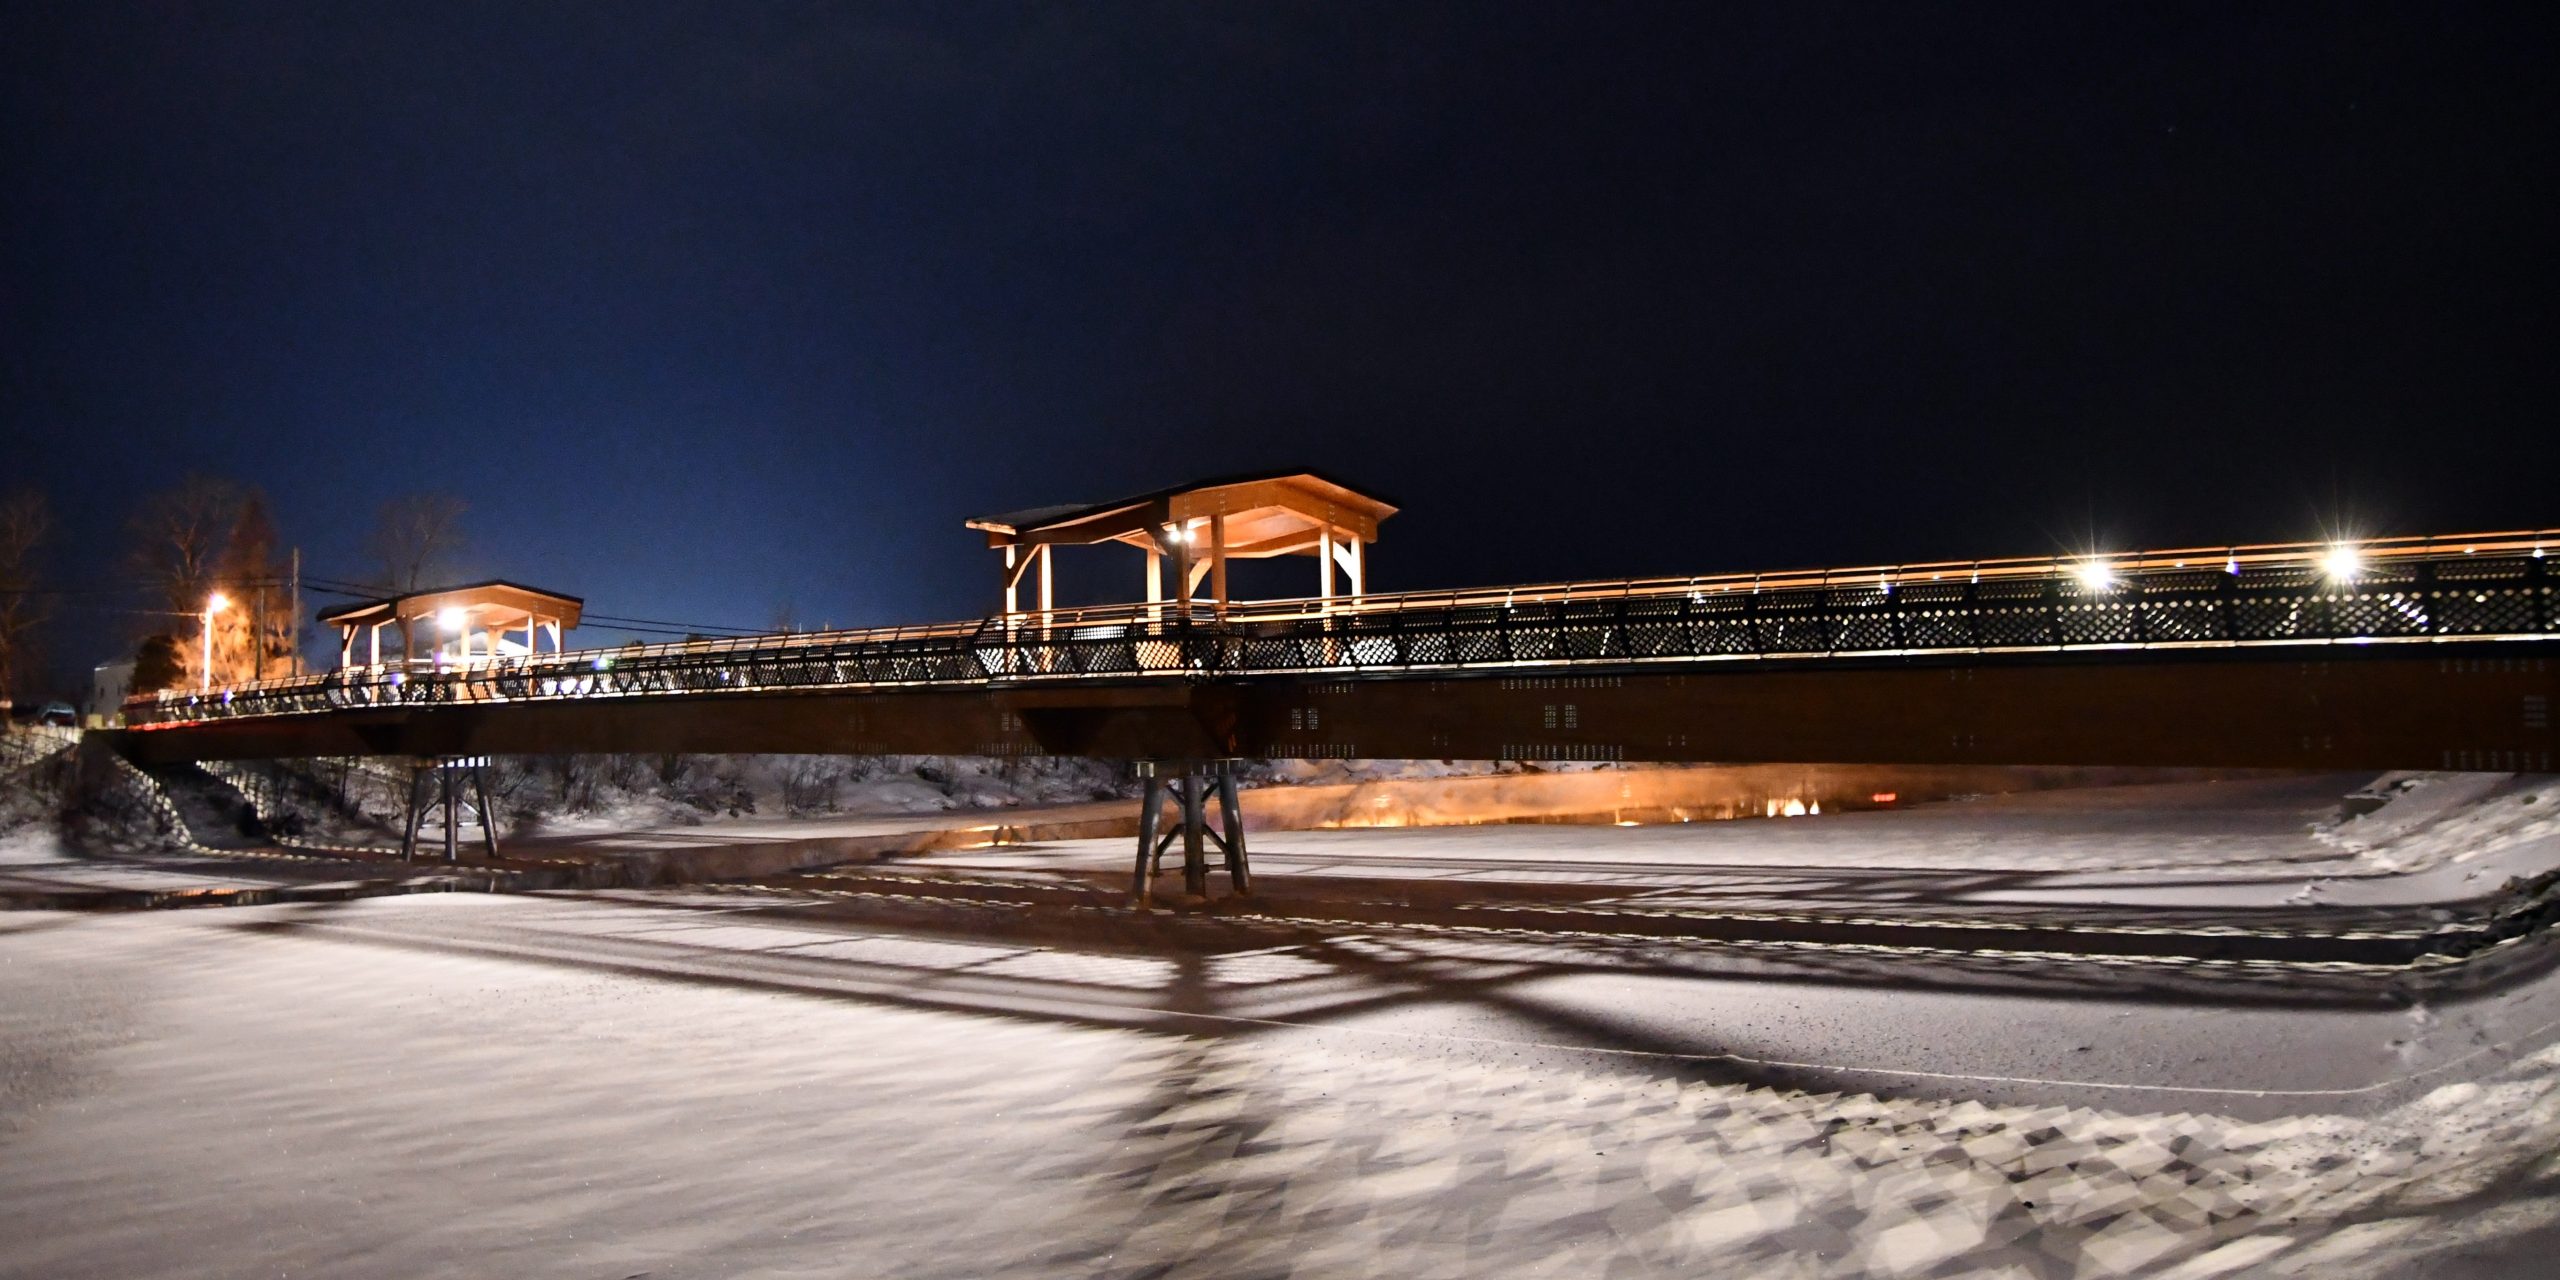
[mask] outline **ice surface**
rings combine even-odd
[[[2560,1052],[2509,1047],[2458,1063],[2411,1100],[2373,1115],[2299,1113],[2232,1121],[2201,1095],[2190,1110],[1809,1092],[1722,1078],[1705,1062],[1615,1054],[1586,1065],[1542,1047],[1569,1024],[1470,1040],[1418,1021],[1362,1037],[1240,1024],[1215,1032],[1097,1022],[1069,993],[1126,1001],[1134,974],[1043,948],[930,948],[841,929],[842,956],[806,956],[818,927],[706,918],[690,952],[669,939],[669,911],[563,900],[460,897],[309,908],[88,918],[1,916],[0,1275],[47,1278],[201,1276],[1397,1276],[1703,1274],[2124,1276],[2166,1270],[2388,1276],[2424,1249],[2549,1225],[2550,1201],[2506,1196],[2494,1215],[2468,1196],[2510,1183],[2560,1146]],[[900,971],[915,997],[946,987],[985,1005],[970,1012],[841,984]],[[582,957],[544,942],[561,925],[614,951]],[[1258,986],[1339,981],[1302,967],[1256,976]]]

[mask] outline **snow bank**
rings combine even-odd
[[[2382,775],[2366,791],[2386,798],[2380,807],[2319,826],[2314,835],[2385,872],[2410,872],[2483,859],[2531,842],[2560,838],[2560,777],[2527,774],[2402,772]]]

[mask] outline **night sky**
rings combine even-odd
[[[805,624],[973,617],[994,604],[994,560],[962,518],[1272,465],[1325,468],[1404,504],[1374,555],[1380,589],[2560,523],[2554,471],[2560,52],[2539,6],[2142,5],[851,4],[137,5],[81,1],[0,8],[0,486],[42,484],[64,516],[55,579],[112,588],[132,502],[194,470],[259,484],[316,574],[361,577],[366,520],[388,495],[443,490],[471,504],[467,570],[584,594],[599,612],[762,626],[787,602]],[[83,595],[52,640],[66,668],[110,658],[132,623]],[[1071,598],[1135,593],[1134,552],[1067,553]]]

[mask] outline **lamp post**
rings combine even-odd
[[[212,670],[212,629],[214,615],[227,606],[229,602],[226,596],[217,591],[209,596],[204,615],[202,631],[202,666],[200,674],[200,692],[209,692]]]

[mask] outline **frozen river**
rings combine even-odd
[[[1727,947],[1385,926],[1325,928],[1195,918],[1175,928],[1099,911],[1080,937],[1008,928],[1002,908],[955,904],[945,920],[725,891],[418,896],[186,912],[0,913],[0,1276],[1704,1276],[2527,1275],[2560,1218],[2560,991],[2535,942],[2464,981],[2417,984],[2356,973],[2197,974],[2170,967]],[[1638,829],[1543,827],[1273,834],[1260,845],[1277,884],[1297,857],[1329,876],[1541,875],[1583,863],[1610,896],[1696,893],[1695,880],[1773,872],[2015,873],[2024,887],[2103,898],[2188,879],[2283,900],[2315,882],[2464,887],[2552,853],[2522,826],[2411,855],[2512,789],[2394,827],[2314,829],[2323,780],[2155,794],[2064,795],[1807,821]],[[1123,852],[1102,843],[933,855],[918,870],[992,875]]]

